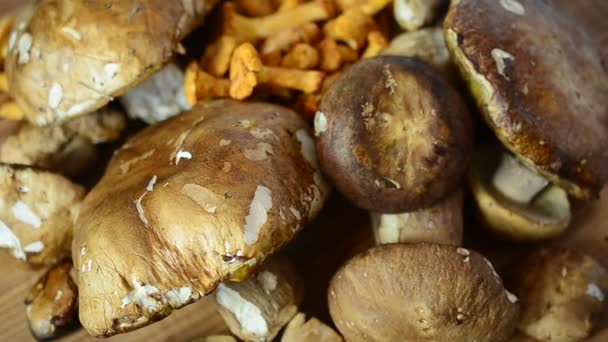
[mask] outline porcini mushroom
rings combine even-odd
[[[417,60],[394,56],[381,56],[359,61],[344,72],[323,96],[319,110],[315,117],[315,132],[317,136],[317,149],[321,165],[326,174],[333,180],[338,190],[359,207],[379,213],[398,213],[419,210],[433,205],[458,186],[459,179],[464,175],[472,148],[471,121],[465,104],[457,92],[432,68]]]
[[[331,318],[347,341],[472,341],[506,341],[514,331],[517,320],[519,307],[516,297],[505,289],[489,262],[476,252],[450,246],[421,243],[417,244],[389,244],[376,247],[356,256],[345,264],[333,277],[330,284],[328,299]]]
[[[14,257],[36,267],[53,264],[69,254],[74,221],[78,213],[80,204],[85,194],[84,189],[59,175],[23,166],[16,166],[0,164],[0,209],[0,247],[11,251]]]
[[[78,300],[78,290],[76,285],[71,277],[70,272],[73,264],[68,260],[64,260],[50,267],[49,269],[37,282],[31,290],[25,302],[27,319],[32,333],[36,339],[41,340],[56,338],[69,331],[77,326]]]
[[[143,327],[212,292],[220,281],[242,281],[247,279],[258,264],[293,238],[301,227],[316,216],[326,199],[328,190],[318,169],[312,134],[307,124],[295,113],[283,107],[265,103],[247,103],[232,101],[217,101],[199,104],[190,111],[148,128],[130,139],[115,155],[101,180],[86,197],[79,215],[72,250],[76,268],[86,267],[78,273],[80,312],[80,321],[92,336],[107,336]]]
[[[331,328],[316,318],[314,316],[306,321],[306,315],[303,313],[297,313],[287,325],[281,338],[281,342],[341,342],[343,341],[342,337]]]
[[[441,10],[447,7],[448,0],[393,0],[393,11],[395,19],[401,28],[407,31],[415,31],[426,25],[431,24],[435,19],[439,17]]]
[[[81,0],[37,1],[17,21],[24,25],[16,25],[13,34],[15,43],[9,47],[6,68],[12,95],[25,113],[29,121],[38,125],[48,125],[91,112],[104,106],[114,98],[121,95],[153,74],[167,64],[179,46],[180,41],[202,23],[204,17],[218,1],[214,0],[171,1],[143,0],[136,2],[93,2]]]
[[[484,119],[506,149],[512,152],[522,164],[538,173],[550,182],[558,185],[574,196],[582,198],[596,197],[608,177],[608,154],[604,153],[608,142],[608,106],[605,100],[608,96],[605,65],[602,65],[601,51],[603,44],[599,42],[603,33],[586,24],[588,16],[595,10],[595,6],[586,6],[586,12],[576,13],[570,10],[565,1],[528,1],[460,0],[453,1],[444,24],[447,46],[479,107]],[[573,2],[571,7],[575,7],[585,2]],[[504,27],[510,28],[509,34],[505,34]]]
[[[446,75],[451,75],[452,64],[447,47],[445,43],[442,29],[438,27],[434,27],[411,32],[405,32],[393,38],[387,47],[383,50],[381,54],[386,55],[395,55],[407,57],[416,57],[428,63],[438,70],[443,72]]]
[[[235,283],[221,283],[214,294],[220,313],[233,334],[245,341],[272,341],[297,312],[303,296],[302,282],[298,277],[288,259],[280,256],[274,256],[261,266],[257,274],[245,282]]]
[[[533,253],[526,258],[515,268],[516,272],[513,278],[513,290],[520,297],[521,315],[518,325],[518,330],[538,341],[557,341],[561,342],[580,341],[588,337],[597,320],[597,316],[605,306],[605,294],[608,289],[608,271],[593,258],[564,248],[543,248]]]

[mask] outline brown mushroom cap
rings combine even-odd
[[[584,339],[588,336],[596,322],[597,315],[605,305],[608,288],[608,271],[593,258],[564,248],[543,248],[525,258],[516,268],[517,271],[513,278],[513,290],[519,296],[521,305],[521,315],[518,325],[519,330],[529,336],[541,341],[579,341]]]
[[[500,279],[488,261],[476,252],[450,246],[421,243],[417,244],[388,244],[373,248],[351,259],[334,275],[329,288],[329,306],[332,319],[346,340],[351,341],[504,341],[513,333],[519,311],[516,297],[505,290]]]
[[[456,188],[469,160],[472,147],[472,134],[470,117],[465,104],[456,91],[432,68],[419,60],[394,56],[382,56],[360,61],[345,71],[324,95],[315,119],[315,130],[317,137],[317,149],[322,168],[334,182],[339,191],[359,207],[376,212],[387,213],[407,212],[429,207]]]
[[[154,0],[102,2],[94,2],[83,0],[61,0],[57,1],[38,1],[18,19],[10,41],[6,65],[11,93],[25,113],[28,120],[38,125],[47,125],[87,113],[102,107],[115,97],[121,95],[154,73],[170,60],[182,39],[202,23],[203,16],[218,2],[214,0],[196,0],[176,1]]]
[[[78,289],[71,277],[70,272],[73,263],[67,259],[51,267],[50,270],[41,277],[31,290],[25,302],[26,306],[26,312],[30,328],[35,338],[40,339],[46,339],[55,338],[75,327],[77,322],[78,302]]]
[[[81,322],[92,336],[107,336],[142,327],[209,293],[223,280],[245,280],[255,266],[294,237],[301,227],[317,215],[327,197],[327,190],[317,169],[314,142],[308,125],[292,110],[266,103],[244,103],[233,101],[217,101],[197,105],[193,110],[148,128],[129,140],[111,161],[103,178],[85,199],[78,220],[78,228],[73,241],[73,257],[79,271]]]
[[[587,10],[575,14],[557,1],[521,0],[461,0],[453,1],[444,25],[447,45],[479,106],[485,120],[506,147],[521,158],[526,164],[537,169],[547,178],[563,187],[574,196],[587,198],[596,197],[608,177],[608,155],[604,152],[608,144],[608,86],[606,64],[602,65],[602,50],[606,44],[598,41],[602,32],[584,24],[595,6],[586,6]],[[571,3],[586,3],[584,0]]]

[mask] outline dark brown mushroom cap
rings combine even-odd
[[[318,136],[317,149],[321,166],[343,194],[359,207],[376,212],[389,213],[413,211],[431,206],[458,185],[468,163],[472,146],[472,134],[470,117],[465,104],[456,91],[432,68],[419,60],[394,56],[383,56],[360,61],[347,70],[324,95],[315,119],[315,131]]]
[[[519,309],[516,297],[505,290],[499,277],[485,258],[476,252],[456,247],[423,243],[419,244],[388,244],[373,248],[351,259],[334,275],[329,288],[329,308],[332,319],[347,341],[503,341],[510,337],[515,328]]]
[[[597,196],[608,176],[608,155],[605,151],[608,141],[608,88],[606,63],[602,64],[602,40],[607,35],[599,29],[598,21],[585,25],[593,11],[602,10],[599,6],[565,6],[556,1],[520,0],[454,0],[444,24],[448,47],[476,100],[485,120],[504,144],[527,164],[536,168],[549,179],[563,187],[574,196],[586,198]],[[588,3],[594,1],[576,1],[576,3]],[[608,24],[604,24],[604,31],[608,30]]]

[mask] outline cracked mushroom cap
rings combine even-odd
[[[593,25],[586,25],[587,17],[592,15],[602,1],[596,1],[597,6],[581,6],[581,11],[571,11],[559,1],[521,0],[453,0],[444,25],[447,45],[486,121],[503,144],[530,166],[577,197],[588,198],[597,197],[608,176],[608,154],[604,153],[608,142],[608,89],[605,47],[599,40],[605,38],[608,26],[604,24],[603,32]],[[585,0],[571,3],[590,3]]]
[[[462,248],[423,243],[415,244],[388,244],[373,248],[351,259],[332,278],[329,289],[329,307],[332,320],[347,341],[505,341],[514,332],[519,309],[516,297],[505,289],[500,278],[486,259],[478,253]]]
[[[6,67],[11,93],[30,121],[38,125],[48,125],[90,112],[102,107],[115,97],[121,95],[150,76],[168,62],[176,51],[181,50],[180,41],[201,24],[203,18],[218,0],[194,0],[172,1],[157,0],[94,2],[84,0],[36,1],[24,11],[10,37]]]
[[[431,206],[457,187],[466,169],[472,149],[472,133],[470,116],[465,104],[457,92],[432,68],[419,60],[394,56],[382,56],[360,61],[345,71],[323,96],[319,110],[315,116],[315,133],[317,137],[317,149],[321,166],[342,194],[359,207],[379,213],[396,213],[413,211]]]
[[[32,266],[37,267],[51,264],[70,254],[74,223],[82,200],[85,194],[84,188],[73,183],[60,175],[23,166],[0,164],[0,248],[8,249],[16,259],[22,260]]]
[[[67,332],[77,324],[78,301],[78,289],[71,276],[72,263],[69,259],[52,266],[38,281],[31,290],[25,302],[26,308],[26,313],[31,331],[35,338],[40,340],[47,339],[56,338]]]
[[[169,315],[171,311],[194,301],[214,290],[220,281],[245,280],[264,259],[292,239],[301,227],[317,215],[327,197],[327,189],[318,171],[313,139],[308,126],[295,112],[279,106],[265,103],[244,103],[233,101],[218,101],[197,105],[193,110],[146,129],[128,141],[111,161],[103,178],[85,199],[78,221],[78,228],[73,243],[73,257],[79,273],[80,307],[80,321],[92,336],[107,336],[141,327]]]

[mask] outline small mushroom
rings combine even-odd
[[[553,248],[540,249],[527,257],[515,269],[516,273],[513,277],[514,292],[519,296],[521,308],[521,315],[518,325],[518,330],[538,341],[556,341],[560,342],[579,341],[586,339],[597,322],[597,316],[605,306],[606,294],[608,290],[608,271],[593,258],[564,248]]]
[[[458,246],[462,245],[463,231],[463,219],[462,215],[463,205],[463,196],[462,191],[455,191],[437,204],[429,208],[413,212],[396,214],[387,214],[371,213],[372,223],[376,244],[381,244],[403,242],[413,243],[420,242],[443,244]]]
[[[320,58],[319,53],[314,47],[308,44],[301,43],[296,45],[284,56],[282,63],[282,67],[289,68],[299,69],[303,70],[312,69],[316,68],[319,63]]]
[[[342,337],[331,328],[316,318],[314,316],[306,321],[306,315],[303,313],[297,313],[287,325],[281,338],[281,342],[341,342],[343,341]]]
[[[16,259],[21,260],[34,267],[53,264],[69,254],[74,222],[85,193],[84,189],[59,175],[23,166],[0,164],[0,248],[8,249]]]
[[[416,57],[428,63],[435,68],[440,71],[445,75],[452,75],[452,64],[447,47],[444,40],[442,29],[438,27],[422,29],[417,31],[403,33],[393,38],[388,46],[382,52],[383,55],[394,55],[408,57]]]
[[[407,31],[415,31],[435,21],[440,15],[443,9],[447,7],[448,1],[446,0],[394,0],[393,5],[394,5],[393,10],[395,19],[401,28]]]
[[[246,15],[254,17],[270,15],[276,10],[275,5],[275,1],[271,0],[237,0],[236,4],[239,10]]]
[[[506,341],[514,331],[517,320],[519,308],[516,297],[504,288],[500,279],[488,261],[476,252],[450,246],[420,243],[416,244],[389,244],[375,247],[351,259],[335,274],[330,283],[328,299],[332,320],[347,341]]]
[[[375,30],[368,33],[367,38],[367,46],[365,50],[362,55],[363,58],[369,58],[374,57],[380,54],[388,45],[388,41],[384,35],[379,31]]]
[[[292,28],[292,29],[280,32],[265,39],[260,50],[263,56],[279,51],[283,52],[291,49],[295,44],[304,43],[309,44],[314,43],[320,39],[321,35],[321,31],[317,25],[317,24],[310,22],[297,27]]]
[[[79,213],[72,251],[74,263],[78,270],[80,321],[92,336],[109,336],[143,327],[212,292],[221,281],[243,281],[249,278],[256,266],[292,239],[305,224],[317,216],[328,194],[328,189],[319,171],[311,129],[294,111],[267,103],[249,103],[225,100],[198,104],[193,110],[149,127],[131,138],[113,157],[102,179],[87,196]]]
[[[72,263],[68,260],[64,260],[52,266],[37,282],[31,290],[25,302],[26,308],[26,313],[30,329],[34,337],[39,340],[43,340],[57,338],[66,333],[77,326],[78,306],[78,289],[70,274],[72,267]]]
[[[136,2],[112,2],[110,7],[107,2],[93,2],[81,0],[36,1],[15,20],[25,24],[15,26],[13,33],[15,41],[7,56],[6,69],[12,95],[23,110],[28,120],[37,125],[49,125],[67,120],[97,110],[143,81],[169,63],[175,52],[181,50],[180,41],[195,29],[201,25],[205,16],[218,1],[214,0],[176,1],[141,0]]]
[[[201,69],[196,61],[192,61],[187,67],[184,76],[184,95],[188,104],[192,106],[201,100],[206,100],[216,98],[228,98],[230,95],[230,89],[231,83],[229,79],[221,78],[217,78],[207,73]]]
[[[222,77],[227,73],[229,69],[231,56],[234,50],[238,45],[238,41],[233,37],[224,35],[206,47],[201,63],[202,67],[212,75],[218,77]]]
[[[364,46],[368,33],[372,31],[375,24],[372,15],[366,14],[363,10],[358,7],[355,7],[346,11],[336,18],[326,23],[323,30],[326,36],[337,41],[343,42],[353,49],[358,50]]]
[[[215,299],[218,305],[218,309],[232,333],[244,341],[272,341],[297,312],[303,296],[302,282],[298,277],[288,259],[278,256],[274,256],[261,266],[257,274],[245,282],[237,283],[221,283],[215,293]]]
[[[608,143],[608,101],[608,86],[605,67],[602,63],[602,50],[605,45],[599,42],[606,30],[596,30],[588,23],[588,17],[595,16],[596,6],[580,6],[588,2],[493,0],[453,0],[444,25],[447,46],[483,117],[503,145],[521,161],[551,182],[563,188],[570,194],[579,198],[596,198],[608,177],[608,155],[605,150]],[[574,12],[570,7],[581,7],[581,12]],[[503,28],[509,28],[508,35]]]
[[[478,207],[480,218],[485,227],[498,236],[506,239],[518,241],[533,241],[553,238],[564,232],[569,225],[571,217],[571,209],[567,193],[560,187],[550,183],[536,172],[526,167],[508,152],[489,146],[481,146],[476,151],[472,167],[469,172],[469,182],[473,195]]]
[[[0,103],[0,119],[4,119],[14,121],[18,121],[23,120],[25,116],[24,113],[15,101],[7,99],[7,101]]]
[[[393,56],[382,56],[362,60],[345,70],[324,95],[318,112],[315,117],[315,133],[317,137],[317,149],[321,166],[342,194],[359,207],[379,213],[398,213],[414,211],[432,206],[457,187],[467,167],[472,147],[472,133],[470,116],[462,98],[439,74],[426,64],[415,59]]]

